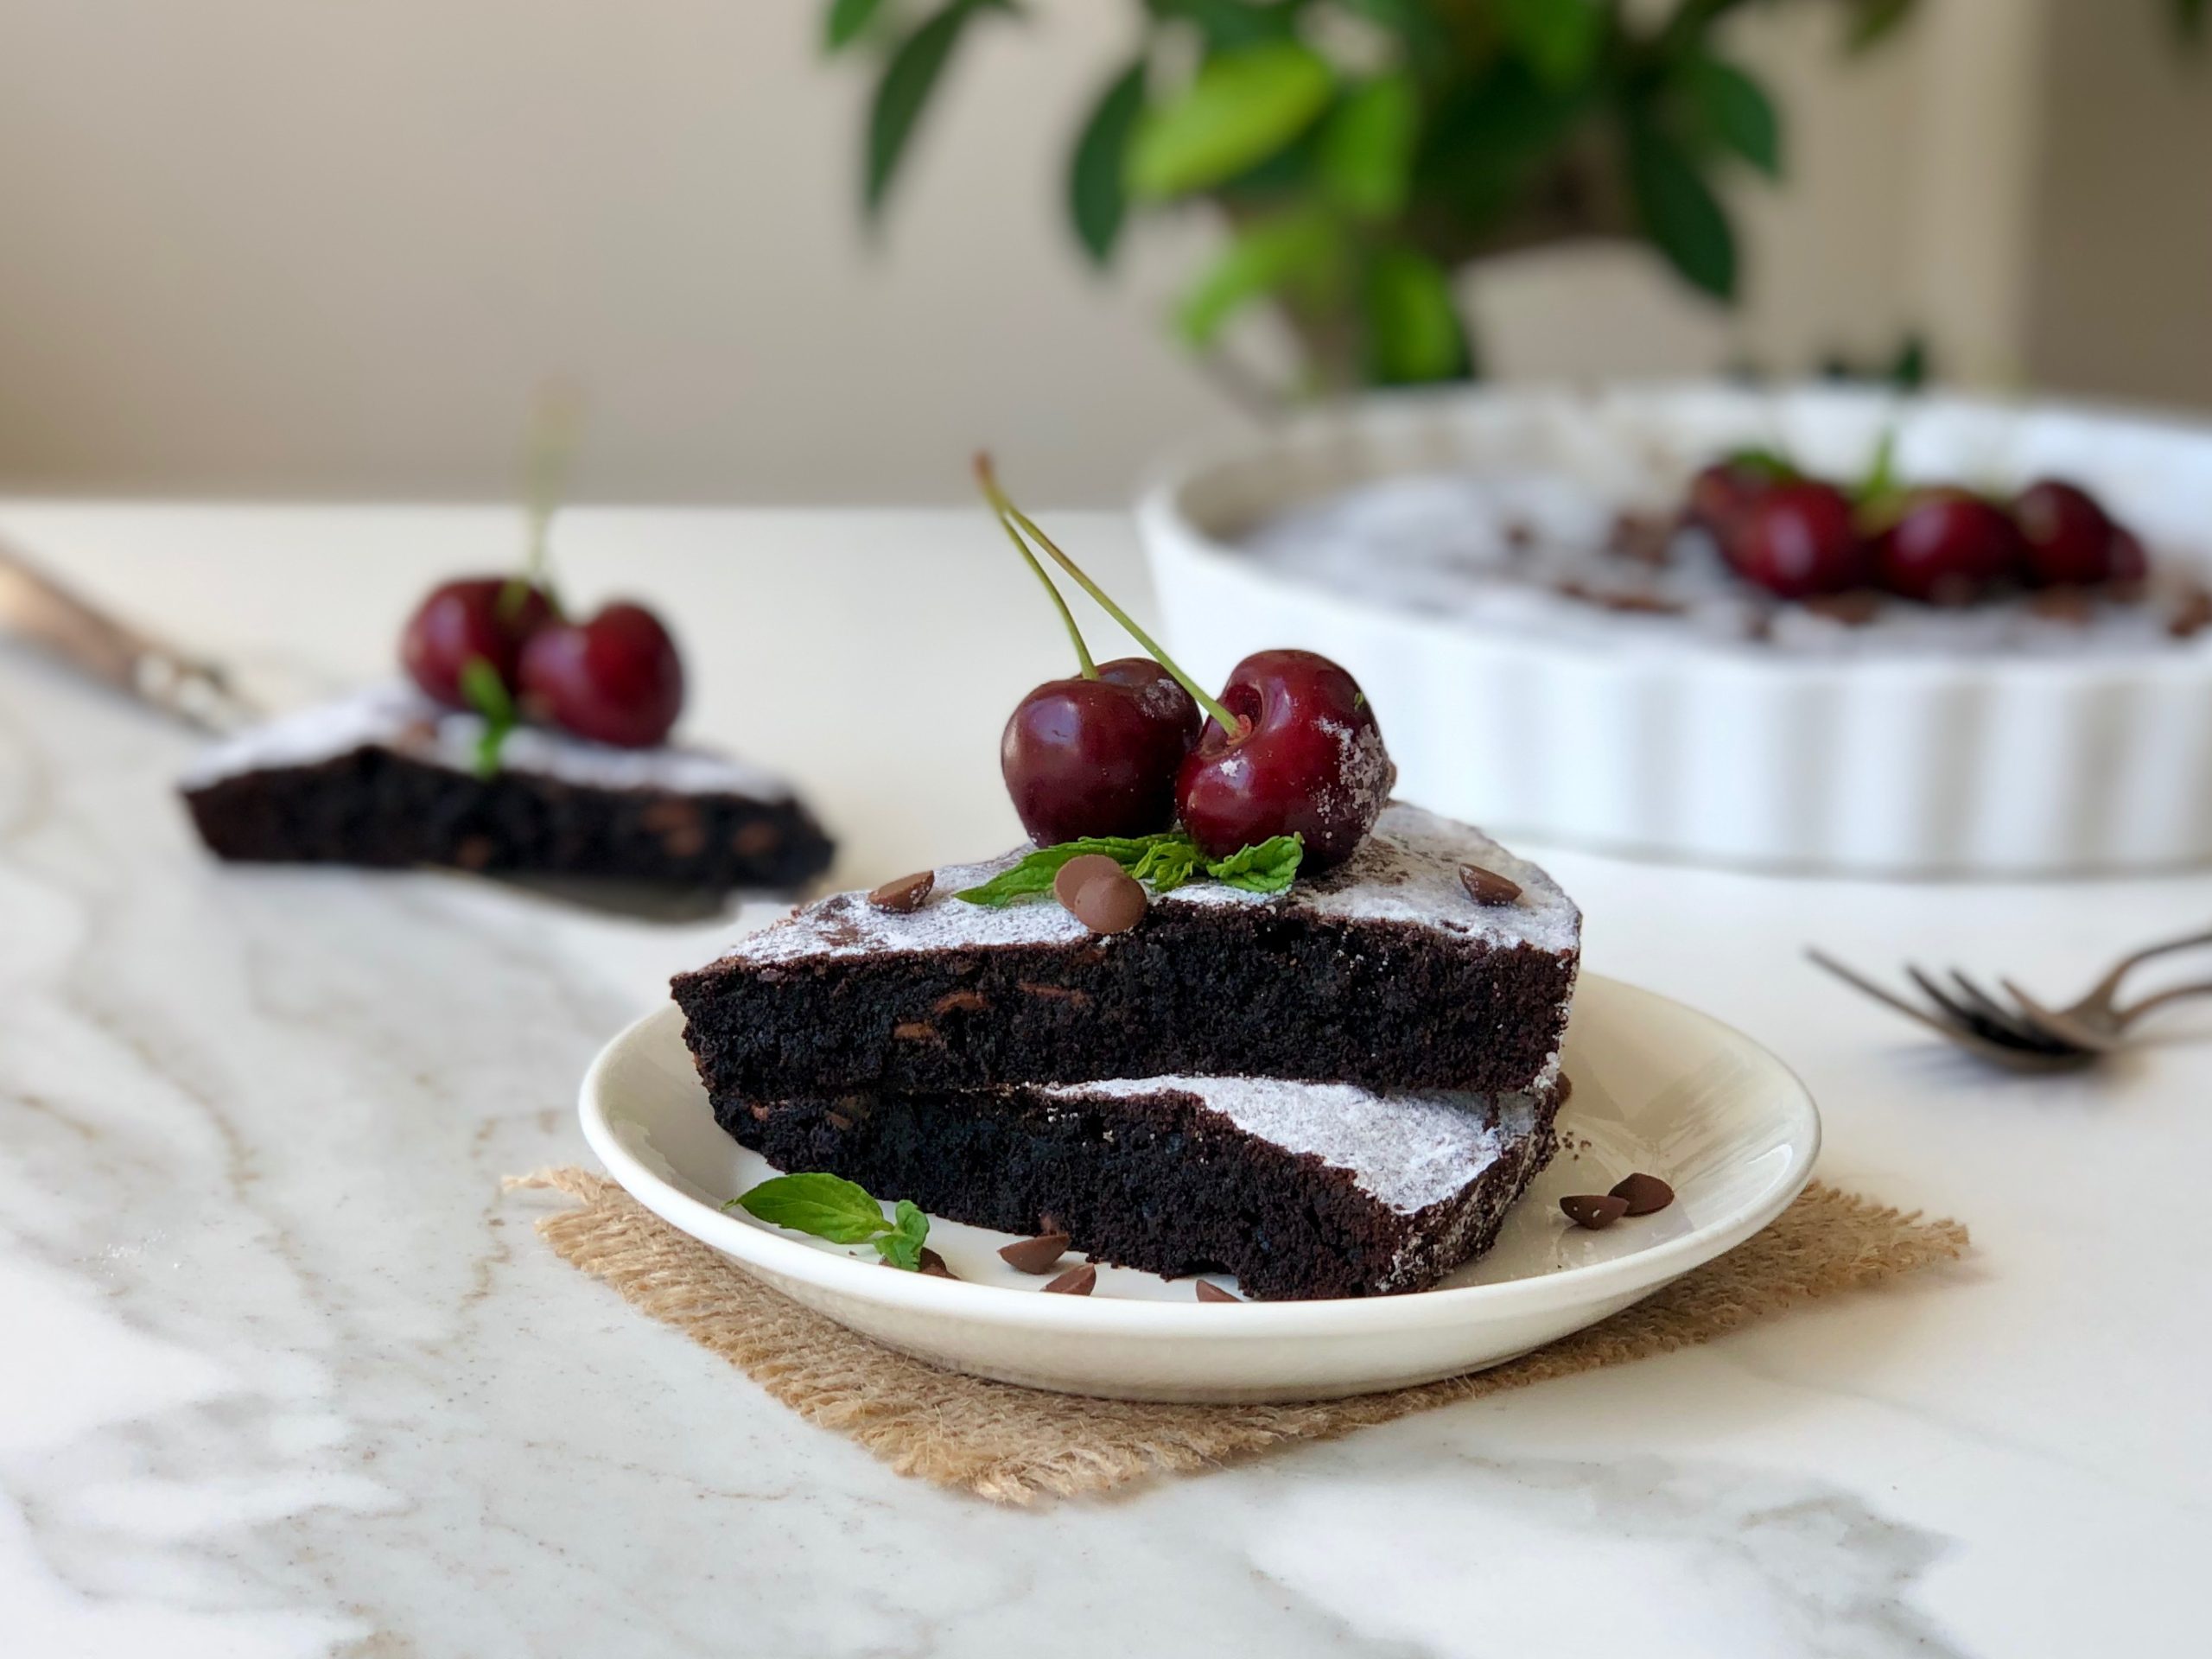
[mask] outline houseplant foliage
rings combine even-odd
[[[1732,171],[1774,181],[1783,170],[1783,120],[1770,96],[1716,39],[1718,27],[1751,0],[1129,0],[1142,14],[1140,49],[1106,74],[1076,132],[1066,171],[1066,207],[1077,238],[1094,262],[1109,263],[1130,214],[1205,203],[1221,217],[1224,242],[1181,294],[1173,325],[1187,346],[1211,355],[1230,321],[1254,304],[1272,305],[1300,344],[1305,391],[1430,382],[1471,376],[1478,357],[1453,297],[1452,274],[1482,257],[1593,236],[1644,239],[1692,287],[1726,302],[1738,289],[1738,245],[1719,184]],[[824,37],[831,52],[872,51],[879,62],[866,142],[864,202],[871,217],[880,213],[945,67],[974,30],[1020,16],[1014,0],[829,0]],[[1764,6],[1816,4],[1840,16],[1847,48],[1868,47],[1907,17],[1914,0],[1755,0]],[[2183,24],[2201,23],[2207,0],[2171,0]]]

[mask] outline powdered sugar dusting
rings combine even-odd
[[[1523,944],[1550,954],[1573,952],[1580,944],[1580,911],[1547,874],[1472,828],[1402,803],[1392,803],[1379,816],[1373,831],[1343,866],[1277,894],[1262,894],[1200,879],[1154,899],[1156,906],[1274,906],[1348,922],[1389,921],[1427,927],[1503,949]],[[1049,894],[995,909],[961,901],[956,895],[1005,871],[1033,849],[1026,845],[986,862],[940,868],[928,903],[909,915],[877,911],[859,891],[832,895],[735,944],[725,959],[756,964],[874,954],[1075,944],[1092,936]],[[1519,884],[1522,899],[1503,907],[1478,906],[1467,895],[1457,873],[1462,862],[1473,863]],[[1096,941],[1110,949],[1137,932]]]
[[[1187,1096],[1243,1133],[1348,1172],[1360,1187],[1389,1209],[1408,1215],[1458,1198],[1512,1148],[1537,1132],[1538,1103],[1558,1083],[1556,1055],[1524,1093],[1495,1096],[1453,1092],[1377,1093],[1355,1085],[1244,1077],[1166,1077],[1051,1086],[1040,1091],[1052,1098],[1077,1101],[1122,1099],[1169,1092]]]
[[[254,771],[315,765],[367,747],[391,748],[423,764],[473,775],[484,723],[479,715],[444,709],[404,683],[394,680],[295,712],[234,734],[203,753],[181,779],[188,790]],[[537,727],[520,727],[509,734],[501,752],[502,770],[544,776],[583,787],[738,796],[766,803],[791,799],[790,785],[772,774],[719,753],[672,745],[645,749],[619,749]]]

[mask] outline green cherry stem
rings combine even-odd
[[[1045,588],[1058,613],[1073,645],[1078,660],[1081,677],[1094,681],[1100,677],[1069,606],[1009,517],[1010,505],[998,490],[990,473],[988,457],[979,456],[976,462],[977,477],[1002,529]]]
[[[531,588],[544,593],[557,618],[560,610],[546,584],[551,523],[563,499],[582,424],[581,402],[573,391],[555,384],[541,390],[532,411],[525,456],[525,558],[523,572],[508,582],[499,600],[503,613],[511,619],[519,613]]]
[[[986,496],[1004,518],[1019,526],[1137,642],[1233,740],[1243,731],[1244,723],[1206,692],[1165,652],[1153,639],[1005,495],[996,481],[988,454],[978,454],[974,463],[976,477]]]

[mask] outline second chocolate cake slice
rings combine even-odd
[[[1272,1079],[1164,1077],[938,1095],[899,1093],[757,1103],[723,1095],[714,1104],[724,1128],[785,1171],[830,1171],[880,1193],[910,1198],[937,1217],[1019,1233],[1065,1231],[1077,1253],[1172,1276],[1230,1271],[1247,1296],[1268,1299],[1350,1297],[1426,1289],[1492,1243],[1507,1211],[1553,1154],[1553,1122],[1565,1087],[1555,1067],[1548,1067],[1529,1091],[1498,1096],[1441,1093],[1378,1094],[1351,1085],[1301,1084]]]
[[[717,1099],[775,1100],[862,1090],[947,1090],[1159,1075],[1248,1076],[1499,1094],[1528,1089],[1556,1060],[1579,965],[1580,912],[1547,874],[1467,826],[1395,803],[1346,864],[1276,895],[1199,880],[1159,896],[1129,931],[1096,937],[1049,896],[991,909],[958,897],[1020,861],[1027,847],[989,863],[937,870],[927,901],[909,914],[880,911],[859,892],[837,894],[741,941],[723,958],[672,982],[702,1082]]]

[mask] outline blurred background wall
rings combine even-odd
[[[1078,261],[1058,206],[1066,147],[1081,111],[1135,33],[1120,0],[1035,0],[1026,24],[981,30],[930,115],[880,235],[863,232],[855,207],[865,78],[820,58],[818,6],[786,0],[9,0],[0,10],[0,487],[17,492],[432,497],[507,495],[531,389],[556,374],[587,390],[593,417],[578,492],[591,498],[801,502],[965,499],[964,454],[988,441],[1032,499],[1115,503],[1164,442],[1241,418],[1162,335],[1160,314],[1211,230],[1200,218],[1141,229],[1103,280]],[[1733,44],[1772,83],[1789,118],[1785,186],[1743,185],[1746,299],[1732,314],[1689,296],[1642,250],[1597,247],[1529,256],[1486,269],[1468,293],[1493,372],[1507,377],[1694,372],[1745,362],[1794,372],[1834,352],[1873,361],[1919,329],[1947,379],[2212,404],[2212,211],[2203,171],[2212,144],[2207,67],[2173,51],[2166,13],[2145,0],[1932,0],[1893,43],[1845,62],[1836,19],[1813,7],[1746,15]]]

